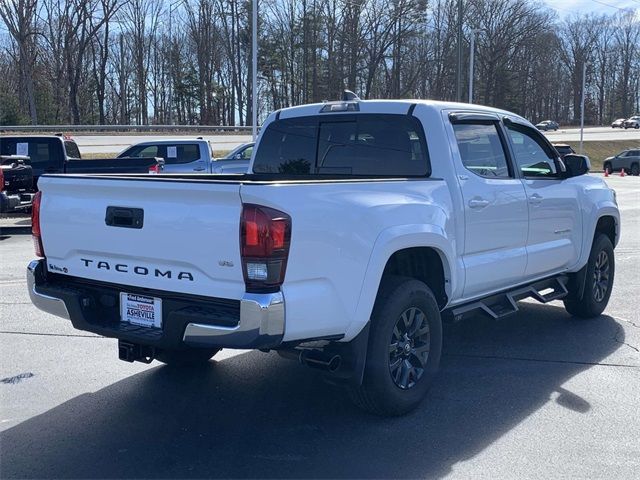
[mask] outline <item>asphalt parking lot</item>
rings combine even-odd
[[[402,418],[383,419],[367,415],[353,407],[339,388],[323,383],[320,374],[270,353],[222,351],[206,368],[189,370],[117,361],[116,341],[74,330],[67,321],[42,313],[29,303],[24,272],[33,252],[30,236],[0,236],[0,477],[131,478],[268,477],[367,478],[636,478],[640,476],[640,316],[637,305],[640,285],[640,177],[607,178],[617,191],[623,219],[623,237],[616,251],[616,284],[606,315],[587,321],[570,318],[558,301],[548,305],[524,303],[520,313],[497,323],[478,318],[446,328],[442,371],[426,402],[415,412]]]

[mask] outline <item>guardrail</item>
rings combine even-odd
[[[215,126],[193,125],[21,125],[19,126],[0,126],[0,133],[15,132],[51,132],[55,133],[62,132],[66,133],[81,132],[172,132],[190,131],[228,133],[251,133],[252,126]]]

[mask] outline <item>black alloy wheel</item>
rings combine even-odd
[[[430,328],[426,316],[422,310],[416,307],[410,307],[402,313],[398,319],[394,328],[389,346],[389,367],[392,378],[397,387],[404,390],[414,387],[424,373],[427,365],[430,348]]]
[[[609,257],[607,251],[601,250],[598,255],[594,267],[593,281],[592,285],[593,291],[593,297],[595,301],[599,303],[603,301],[605,298],[609,288],[610,268]]]
[[[615,260],[612,240],[606,235],[599,233],[594,239],[587,265],[583,268],[584,278],[579,275],[575,278],[583,278],[584,282],[571,282],[568,287],[569,291],[563,301],[566,309],[572,316],[583,318],[593,318],[602,314],[608,304],[612,291],[615,273]]]

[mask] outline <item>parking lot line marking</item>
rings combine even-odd
[[[93,338],[106,339],[109,337],[105,337],[97,335],[91,335],[69,334],[56,334],[48,333],[30,332],[8,331],[0,331],[0,334],[7,334],[26,335],[43,336],[66,337],[72,337]]]
[[[560,360],[552,360],[531,358],[487,355],[463,354],[447,354],[443,353],[443,357],[453,357],[476,358],[485,359],[508,360],[524,361],[528,362],[551,363],[568,364],[587,365],[596,366],[619,367],[640,369],[640,365],[631,365],[611,363],[584,362],[580,361]]]

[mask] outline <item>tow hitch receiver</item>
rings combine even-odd
[[[152,362],[154,358],[154,348],[149,346],[141,345],[119,340],[118,343],[118,347],[119,359],[124,361],[131,362],[137,361],[148,364]]]

